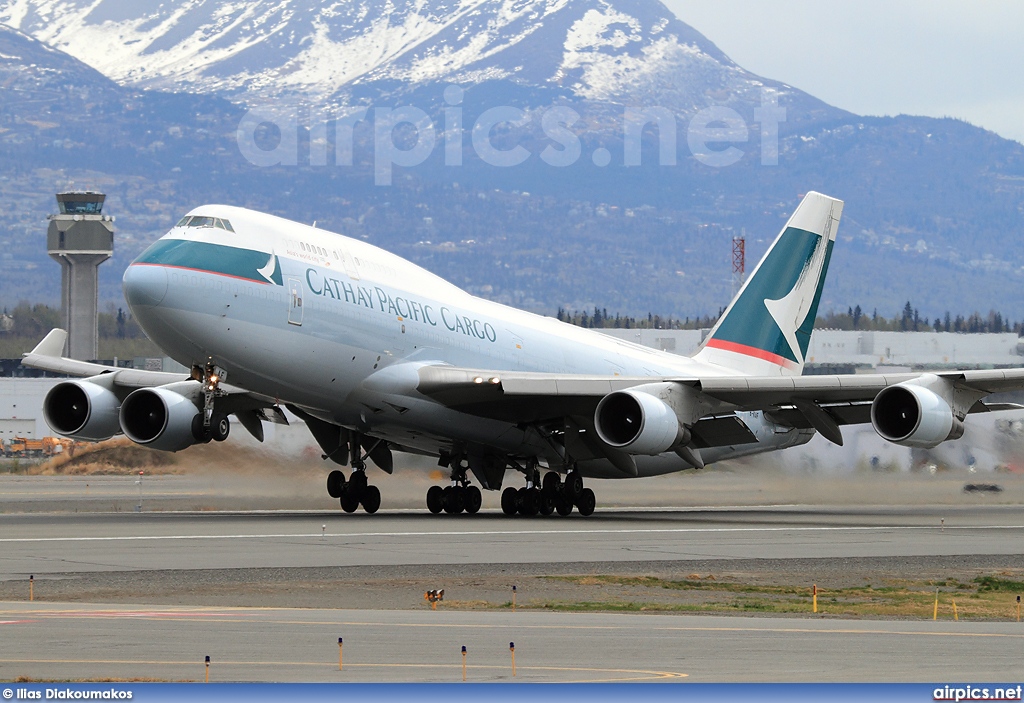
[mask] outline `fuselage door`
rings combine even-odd
[[[292,277],[288,277],[289,297],[289,307],[288,320],[289,324],[298,325],[302,324],[303,309],[302,306],[302,287],[301,282],[298,278]]]
[[[344,249],[340,249],[339,251],[346,274],[353,280],[359,280],[360,278],[358,266],[352,255]]]

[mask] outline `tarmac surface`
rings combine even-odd
[[[212,491],[195,477],[164,477],[140,486],[123,478],[14,477],[0,480],[0,679],[153,678],[163,680],[203,680],[203,657],[212,656],[211,681],[461,681],[461,646],[467,646],[467,680],[512,681],[509,641],[516,644],[517,681],[1018,681],[1024,656],[1024,625],[1010,621],[886,621],[823,617],[720,616],[677,614],[474,609],[474,602],[502,603],[517,582],[521,599],[560,597],[558,574],[742,574],[753,579],[840,585],[892,578],[965,578],[982,573],[1024,574],[1024,511],[1016,500],[995,504],[987,497],[950,495],[946,503],[873,505],[852,504],[661,506],[648,501],[601,508],[591,517],[507,518],[487,504],[478,516],[431,516],[420,508],[388,508],[375,515],[340,513],[337,508],[279,511],[181,510]],[[428,587],[448,587],[452,607],[429,610],[421,596]],[[344,637],[344,669],[338,671],[338,637]],[[158,497],[177,510],[150,512]],[[26,600],[30,573],[35,601]],[[87,481],[90,495],[75,499]]]
[[[374,515],[327,513],[181,513],[22,515],[0,515],[0,580],[73,572],[196,569],[222,569],[463,564],[598,563],[724,559],[762,559],[894,557],[941,555],[1018,555],[1024,552],[1024,516],[1018,507],[1000,506],[950,508],[853,508],[793,506],[674,510],[608,509],[589,517],[508,518],[491,510],[474,516],[433,516],[421,511],[389,511]]]
[[[211,656],[211,681],[408,681],[453,682],[462,680],[461,647],[467,647],[467,680],[540,682],[889,681],[1020,681],[1024,631],[1018,623],[895,622],[590,613],[379,611],[207,608],[165,608],[0,602],[0,677],[62,678],[145,677],[166,680],[204,680],[204,656]],[[516,675],[513,679],[510,643],[515,643]],[[342,636],[344,650],[339,652],[337,638]]]

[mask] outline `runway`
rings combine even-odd
[[[33,504],[35,511],[0,514],[0,678],[154,678],[164,680],[203,680],[203,657],[212,656],[211,680],[282,681],[461,681],[461,646],[467,646],[468,681],[512,681],[509,642],[516,642],[517,681],[896,681],[1015,680],[1024,651],[1024,626],[1012,621],[954,621],[945,601],[941,621],[849,619],[824,610],[824,617],[675,614],[632,612],[548,612],[544,603],[639,600],[674,607],[685,594],[654,587],[639,594],[629,586],[580,585],[565,578],[591,574],[716,578],[739,582],[816,584],[828,588],[912,578],[969,582],[977,574],[1024,575],[1024,516],[1018,504],[984,505],[973,495],[964,505],[743,505],[724,507],[603,506],[591,517],[509,518],[490,507],[477,516],[431,516],[421,509],[386,509],[375,515],[327,510],[264,511],[71,512],[84,503],[67,500],[67,481],[21,479],[5,483],[4,505]],[[193,481],[167,481],[147,489],[182,507],[200,489]],[[97,490],[89,510],[108,500],[132,501],[131,486],[121,479]],[[448,589],[441,609],[430,611],[422,591],[435,587]],[[508,603],[515,583],[522,608],[512,613]],[[337,638],[344,638],[345,668],[339,672]],[[37,511],[59,504],[64,512]],[[28,603],[29,574],[35,600]]]
[[[874,558],[940,555],[1016,555],[1024,552],[1024,515],[1014,506],[951,508],[940,509],[783,507],[683,510],[604,510],[590,517],[535,519],[509,518],[492,511],[473,516],[433,516],[420,511],[395,511],[373,515],[328,513],[233,513],[0,515],[0,580],[70,572],[198,569],[287,568],[418,565],[656,562],[719,559]]]
[[[19,677],[52,678],[148,677],[164,680],[204,680],[204,656],[211,656],[211,681],[310,681],[319,682],[412,681],[461,682],[461,647],[467,647],[467,681],[567,682],[860,681],[1019,681],[1024,632],[1018,623],[889,622],[621,614],[366,611],[270,609],[133,607],[98,605],[0,603],[0,679]],[[510,641],[515,643],[516,677],[512,676]],[[343,668],[339,670],[338,636],[343,638]]]

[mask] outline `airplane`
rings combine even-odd
[[[429,455],[450,472],[447,486],[431,485],[425,500],[430,513],[478,513],[483,490],[501,490],[508,469],[523,475],[521,487],[506,485],[499,502],[505,515],[593,514],[597,498],[583,479],[645,477],[704,467],[718,461],[806,444],[816,433],[841,446],[843,425],[870,422],[881,437],[903,447],[930,448],[962,436],[967,414],[1023,407],[982,401],[991,393],[1024,388],[1024,369],[864,375],[801,375],[843,207],[843,201],[813,191],[806,194],[749,278],[692,357],[662,352],[476,297],[403,258],[362,241],[251,210],[224,205],[204,205],[192,210],[126,268],[122,288],[133,315],[153,342],[192,371],[188,375],[111,367],[62,357],[67,333],[55,328],[22,361],[26,365],[77,377],[57,384],[44,399],[44,417],[55,433],[96,442],[121,433],[140,445],[170,452],[229,436],[231,415],[260,442],[265,422],[288,423],[283,407],[305,422],[327,459],[350,470],[347,476],[337,467],[327,475],[327,490],[345,512],[377,512],[382,496],[368,478],[367,460],[388,474],[394,471],[393,451]]]

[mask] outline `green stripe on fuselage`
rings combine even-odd
[[[272,255],[259,251],[190,240],[170,239],[161,239],[144,251],[133,263],[170,266],[203,271],[266,283],[272,283],[283,286],[279,260],[275,264],[270,280],[258,271],[267,267]]]
[[[765,306],[764,301],[781,299],[792,291],[804,270],[808,267],[820,238],[817,234],[789,226],[779,239],[713,335],[714,338],[763,350],[794,362],[800,363],[780,328]],[[820,298],[833,243],[828,241],[822,273],[817,283],[813,301],[808,314],[796,331],[801,353],[805,358]]]

